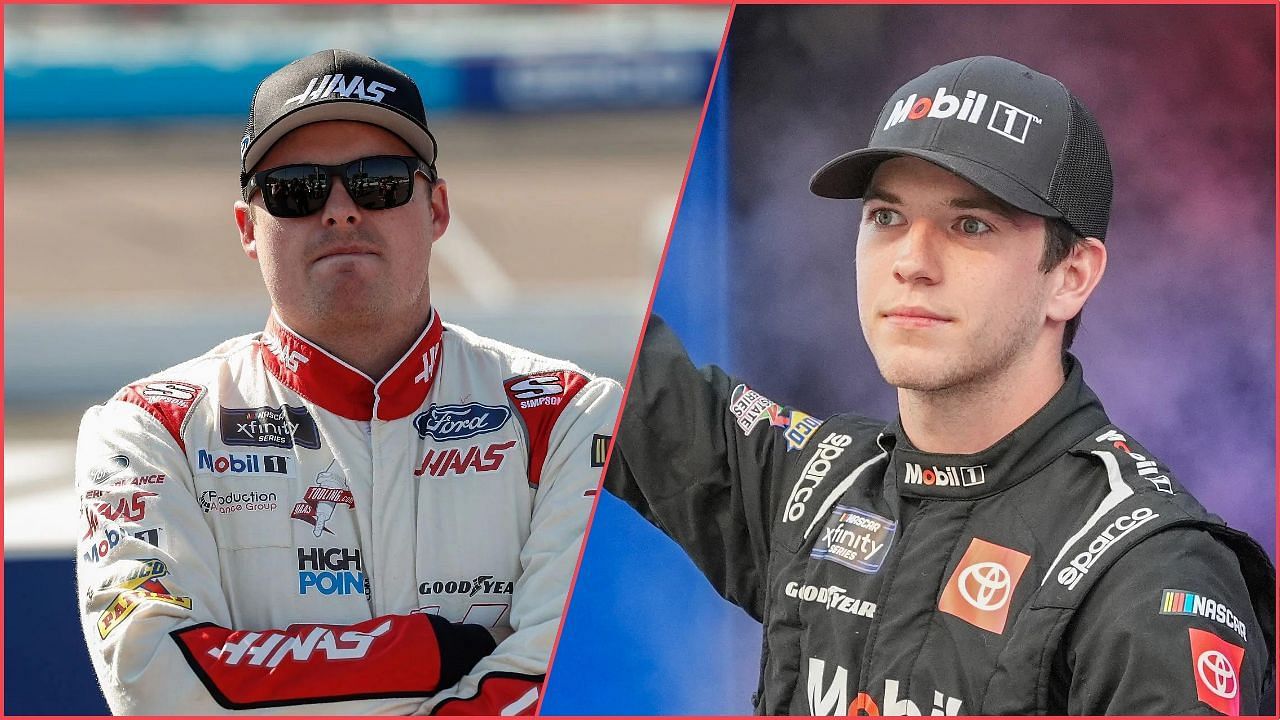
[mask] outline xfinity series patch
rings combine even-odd
[[[879,570],[890,549],[896,530],[896,522],[859,508],[836,505],[811,554],[812,558],[828,560],[859,572],[874,574]]]
[[[445,405],[432,405],[414,418],[414,425],[420,437],[443,441],[470,438],[497,430],[504,426],[511,416],[511,411],[505,406],[489,406],[478,403]]]
[[[292,407],[286,404],[282,407],[230,408],[220,407],[219,423],[221,438],[225,444],[235,446],[294,448],[295,442],[300,448],[317,449],[321,446],[318,428],[314,419],[305,407]]]

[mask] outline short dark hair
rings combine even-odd
[[[1045,246],[1039,267],[1042,272],[1048,273],[1070,255],[1073,248],[1085,241],[1085,237],[1076,232],[1066,221],[1060,218],[1045,218]],[[1062,351],[1069,349],[1077,333],[1083,310],[1067,322],[1063,332]]]

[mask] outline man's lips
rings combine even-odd
[[[341,246],[327,249],[317,256],[316,261],[322,260],[328,258],[332,258],[350,256],[379,255],[374,249],[363,246]]]
[[[950,318],[922,307],[914,306],[898,306],[883,312],[882,316],[890,323],[898,326],[910,328],[923,328],[939,326],[952,321]]]

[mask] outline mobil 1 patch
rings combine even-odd
[[[879,570],[891,547],[896,531],[896,522],[860,508],[841,505],[836,505],[822,530],[810,555],[814,558],[831,561],[859,572],[873,574]]]

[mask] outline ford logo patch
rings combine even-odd
[[[463,439],[494,431],[502,427],[511,416],[511,412],[507,407],[482,405],[476,402],[464,405],[432,405],[424,412],[418,414],[414,419],[414,425],[421,438],[429,437],[438,441]]]

